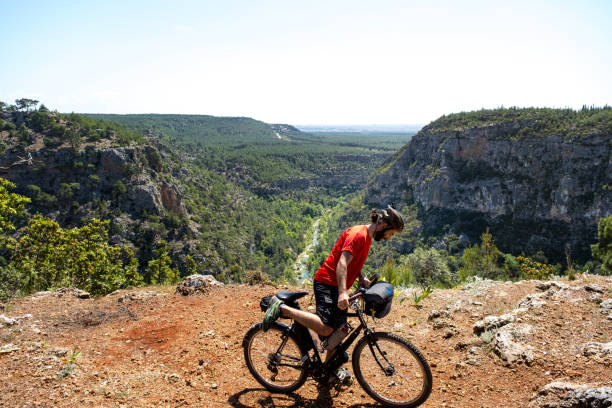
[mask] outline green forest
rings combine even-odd
[[[71,285],[101,295],[120,288],[176,282],[182,276],[194,273],[210,273],[223,282],[271,281],[296,283],[293,262],[312,239],[313,225],[319,219],[319,239],[307,263],[310,274],[316,271],[344,229],[356,224],[367,224],[370,210],[364,203],[364,188],[373,175],[385,171],[398,150],[411,140],[413,133],[304,133],[290,125],[268,124],[249,118],[222,118],[200,115],[126,115],[62,114],[32,100],[22,99],[11,105],[0,103],[0,208],[0,299]],[[389,242],[374,243],[364,270],[369,274],[379,271],[389,281],[397,285],[452,287],[475,278],[519,280],[585,272],[611,274],[612,217],[601,219],[597,244],[593,245],[593,258],[585,264],[575,265],[568,253],[565,262],[551,264],[542,253],[503,254],[495,245],[495,237],[483,230],[479,242],[467,242],[461,237],[441,231],[438,236],[422,237],[417,205],[406,202],[395,206],[404,214],[407,228]],[[497,109],[444,116],[426,127],[425,131],[450,131],[518,120],[531,124],[528,131],[544,136],[557,132],[572,138],[593,130],[608,132],[612,131],[611,108],[586,108],[580,111],[544,109]],[[131,205],[130,192],[145,181],[173,185],[181,194],[184,211],[144,211]],[[107,149],[133,155],[118,175],[106,176],[92,152]],[[54,184],[50,184],[44,165],[54,165]],[[33,157],[30,171],[25,157]]]

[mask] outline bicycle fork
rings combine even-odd
[[[377,342],[371,340],[369,336],[367,336],[368,346],[375,360],[379,366],[386,376],[391,376],[395,373],[395,369],[392,363],[387,359],[386,355],[387,353],[382,351],[379,346]],[[376,348],[379,353],[387,364],[385,368],[377,356],[375,349]]]

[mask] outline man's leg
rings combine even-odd
[[[333,332],[334,328],[323,323],[321,319],[318,315],[289,307],[283,304],[280,308],[282,316],[290,318],[298,322],[304,326],[315,331],[317,333],[322,336],[330,336]]]

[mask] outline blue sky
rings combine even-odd
[[[0,100],[9,103],[22,96],[42,101],[49,108],[65,112],[136,113],[182,113],[227,116],[247,116],[272,123],[313,124],[394,124],[427,123],[447,113],[503,106],[538,106],[579,108],[583,105],[612,105],[612,1],[381,1],[168,1],[60,1],[0,0],[2,51],[0,66]]]

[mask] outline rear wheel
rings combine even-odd
[[[372,398],[388,407],[415,407],[423,403],[428,398],[432,388],[432,377],[430,367],[418,349],[405,339],[390,333],[373,333],[372,335],[363,337],[358,343],[353,351],[352,364],[355,375],[361,386]]]
[[[307,376],[300,358],[304,355],[294,334],[288,327],[275,322],[268,331],[264,332],[261,323],[252,326],[245,336],[243,343],[245,360],[250,372],[260,384],[272,392],[289,393],[299,388],[305,381]]]

